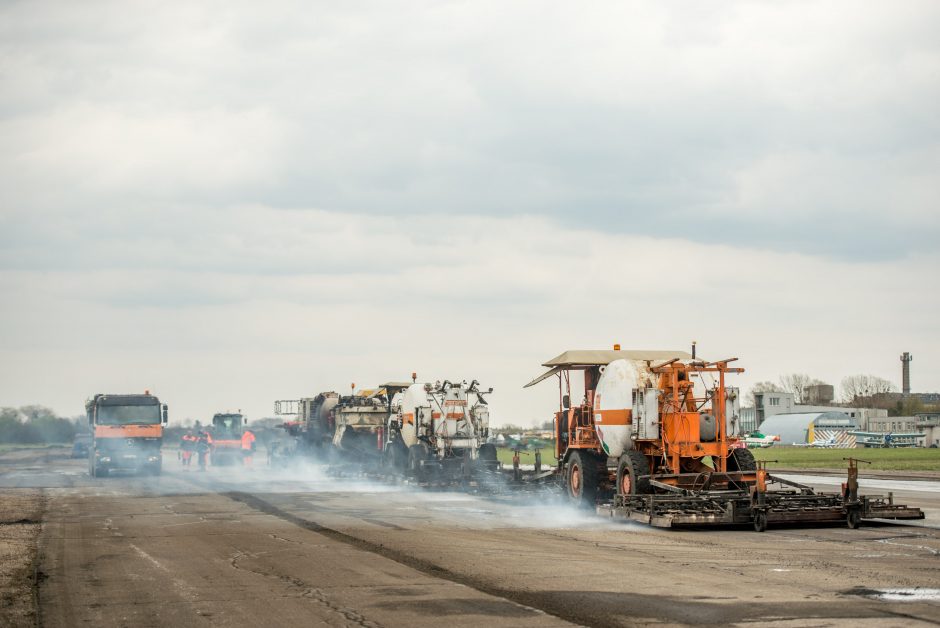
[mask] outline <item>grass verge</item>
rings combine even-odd
[[[771,448],[752,450],[757,460],[774,461],[769,464],[769,468],[819,468],[843,470],[848,466],[844,458],[852,457],[871,462],[872,464],[861,464],[862,470],[935,471],[940,471],[940,449],[903,448],[885,449],[829,449],[786,447],[771,447]]]

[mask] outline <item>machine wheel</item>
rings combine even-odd
[[[728,471],[735,471],[750,472],[758,470],[755,458],[752,451],[744,448],[737,448],[732,450],[727,460],[727,465]]]
[[[495,445],[487,443],[480,446],[478,453],[478,459],[486,470],[496,470],[498,466],[497,451]]]
[[[763,532],[768,528],[767,514],[762,511],[755,513],[753,522],[754,530],[757,532]]]
[[[393,442],[388,444],[384,454],[384,462],[387,469],[393,473],[402,473],[408,465],[408,453],[404,445],[397,442]]]
[[[409,475],[417,479],[423,479],[426,473],[424,468],[421,462],[428,459],[428,449],[423,443],[410,446],[408,452],[408,463],[407,467]]]
[[[589,453],[581,451],[574,451],[570,456],[567,464],[566,481],[567,492],[569,497],[575,504],[585,507],[594,507],[598,488],[598,465],[596,459]]]
[[[646,494],[652,492],[648,477],[640,480],[640,476],[649,476],[649,463],[645,455],[637,451],[627,451],[620,458],[617,470],[617,494],[623,495]]]
[[[861,519],[860,513],[858,509],[852,508],[847,512],[847,516],[846,521],[849,529],[858,529],[860,525]]]

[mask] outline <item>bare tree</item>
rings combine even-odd
[[[856,404],[877,394],[893,392],[896,388],[892,382],[876,376],[860,374],[846,377],[842,380],[840,386],[842,398],[845,403]]]
[[[748,398],[750,402],[750,407],[756,407],[756,395],[761,393],[770,392],[782,392],[782,389],[776,383],[769,381],[762,381],[754,384],[751,388],[748,394]]]
[[[802,373],[792,373],[794,374],[783,375],[779,377],[780,384],[783,390],[794,394],[796,404],[801,404],[806,402],[807,391],[808,387],[815,385],[824,384],[819,380]]]

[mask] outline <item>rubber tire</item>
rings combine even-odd
[[[392,442],[387,445],[383,458],[386,468],[390,473],[401,474],[407,470],[408,462],[408,452],[404,445],[397,442]]]
[[[628,451],[621,455],[618,465],[616,479],[616,490],[618,495],[625,495],[648,494],[652,492],[649,478],[638,480],[639,476],[648,476],[650,472],[648,458],[639,451]],[[624,480],[629,480],[630,488],[629,492],[623,492]]]
[[[755,472],[757,469],[757,464],[752,451],[745,448],[737,448],[732,450],[727,460],[727,471]]]
[[[767,517],[766,513],[762,512],[757,512],[754,516],[753,524],[755,532],[765,532],[768,526]]]
[[[575,451],[570,454],[566,467],[565,479],[566,493],[571,501],[578,506],[591,508],[595,507],[598,489],[598,462],[590,453],[582,451]]]
[[[428,459],[428,449],[423,443],[410,446],[408,452],[408,462],[407,467],[408,475],[417,479],[424,479],[426,472],[419,462]]]
[[[483,467],[488,470],[497,470],[498,464],[497,451],[495,445],[488,443],[480,446],[478,452],[478,459]]]
[[[854,530],[859,528],[861,522],[861,518],[860,513],[858,509],[853,508],[848,511],[846,521],[848,528]]]

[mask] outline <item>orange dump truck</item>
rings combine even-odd
[[[141,473],[160,474],[162,465],[161,451],[164,425],[167,421],[167,406],[161,404],[158,398],[146,392],[142,394],[97,394],[86,402],[86,415],[93,434],[89,458],[89,474],[94,477],[106,476],[112,471],[126,471]]]

